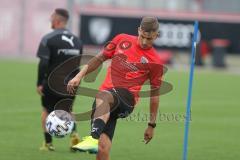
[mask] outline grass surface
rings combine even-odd
[[[54,139],[54,144],[56,147],[56,152],[40,152],[39,147],[43,141],[43,137],[40,122],[40,111],[41,113],[40,99],[36,93],[35,88],[37,64],[17,61],[8,61],[0,60],[0,67],[1,78],[0,89],[0,106],[1,110],[0,115],[1,120],[0,125],[1,129],[0,134],[0,160],[64,160],[88,160],[95,159],[93,155],[78,153],[70,153],[68,148],[69,142],[69,137],[62,139]],[[226,74],[219,72],[202,72],[196,71],[194,80],[192,106],[192,113],[190,126],[189,147],[189,153],[188,158],[192,160],[235,160],[240,158],[240,154],[239,150],[240,146],[239,134],[240,130],[240,104],[239,106],[240,98],[240,76],[236,75]],[[148,113],[148,99],[142,99],[138,105],[132,116],[127,119],[119,120],[115,134],[111,155],[113,160],[156,160],[160,159],[167,160],[178,160],[182,159],[184,124],[184,118],[187,95],[188,73],[172,71],[170,70],[166,75],[166,81],[172,83],[174,87],[173,91],[161,97],[160,111],[161,115],[158,120],[158,124],[155,130],[155,136],[151,143],[146,145],[142,142],[143,138],[143,134],[147,124],[147,119],[144,113]],[[88,110],[91,106],[92,98],[78,96],[75,105],[75,112],[80,112]],[[81,136],[86,136],[89,132],[89,122],[78,122],[78,131]],[[102,73],[97,79],[96,83],[86,84],[91,86],[91,88],[97,88],[104,77]]]

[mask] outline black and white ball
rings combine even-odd
[[[63,110],[55,110],[49,114],[46,120],[46,129],[49,134],[55,137],[61,138],[71,133],[73,129],[74,125],[74,122],[72,117],[71,114]]]

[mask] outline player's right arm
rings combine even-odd
[[[71,80],[68,82],[67,86],[67,90],[70,94],[74,94],[75,93],[75,89],[79,86],[81,79],[88,74],[94,71],[100,66],[101,66],[104,61],[108,59],[107,58],[104,54],[101,53],[97,55],[90,60],[87,64],[83,66],[79,73]]]
[[[89,73],[90,73],[97,69],[102,63],[108,59],[111,59],[115,53],[115,50],[118,43],[121,38],[122,38],[123,34],[119,34],[111,41],[105,45],[103,52],[99,54],[94,57],[85,65],[83,67],[79,73],[71,80],[69,81],[67,86],[67,90],[70,94],[74,95],[76,88],[79,86],[81,79]]]

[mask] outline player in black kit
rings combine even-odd
[[[43,37],[40,43],[37,53],[37,57],[40,59],[38,68],[37,91],[41,98],[42,106],[43,108],[41,118],[42,122],[42,126],[44,133],[45,141],[40,148],[40,150],[54,151],[55,149],[52,143],[52,138],[50,134],[46,132],[45,122],[48,114],[58,107],[64,106],[66,110],[70,112],[72,110],[72,106],[75,96],[73,96],[66,94],[65,95],[61,88],[67,88],[63,85],[67,84],[68,80],[74,77],[78,70],[73,71],[69,70],[74,65],[79,68],[80,59],[71,64],[70,68],[69,65],[62,65],[63,63],[76,57],[80,57],[82,53],[82,44],[80,40],[68,30],[66,28],[67,23],[69,18],[69,14],[67,10],[58,8],[60,9],[55,9],[54,13],[51,16],[51,27],[53,31]],[[71,141],[70,147],[78,143],[79,141],[79,137],[76,131],[76,124],[71,135]],[[60,72],[56,71],[60,65],[61,69]],[[73,73],[66,77],[66,73]]]

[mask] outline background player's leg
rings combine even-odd
[[[47,111],[43,106],[43,108],[41,116],[42,128],[44,132],[45,142],[47,144],[52,143],[52,138],[50,134],[46,131],[46,119],[49,113]]]
[[[72,148],[72,147],[80,142],[80,140],[79,136],[77,132],[77,128],[76,130],[77,126],[75,121],[74,123],[74,127],[71,134],[70,135],[70,139],[71,137],[70,142],[70,150],[73,151],[74,151]],[[73,98],[68,99],[68,102],[67,100],[66,106],[69,106],[69,111],[67,112],[70,112],[72,114],[74,99],[75,101],[75,97],[71,97]]]
[[[44,106],[41,114],[41,119],[42,127],[44,134],[45,142],[41,148],[40,146],[40,150],[49,150],[53,151],[54,149],[54,147],[52,145],[52,137],[46,130],[45,123],[46,125],[46,119],[49,113],[48,112]]]
[[[41,115],[41,122],[43,131],[46,132],[46,129],[45,125],[46,119],[48,115],[48,114],[47,110],[43,107]]]
[[[100,135],[101,135],[104,128],[110,116],[110,112],[111,106],[114,102],[114,98],[112,94],[109,92],[108,92],[102,91],[104,92],[99,92],[96,96],[96,105],[95,112],[93,116],[93,120],[92,127],[91,136],[96,139],[99,139]]]
[[[102,134],[101,135],[99,140],[98,149],[98,153],[96,157],[96,160],[110,160],[110,155],[111,143],[112,145],[111,141],[108,136],[104,133]]]
[[[54,110],[63,110],[71,114],[72,114],[73,102],[74,104],[75,97],[66,97],[52,96],[51,100],[56,99],[53,101],[57,103],[54,106]],[[74,126],[71,134],[70,135],[70,150],[73,151],[75,151],[71,148],[75,145],[79,143],[80,139],[78,134],[76,128],[77,127],[75,122],[74,121]]]

